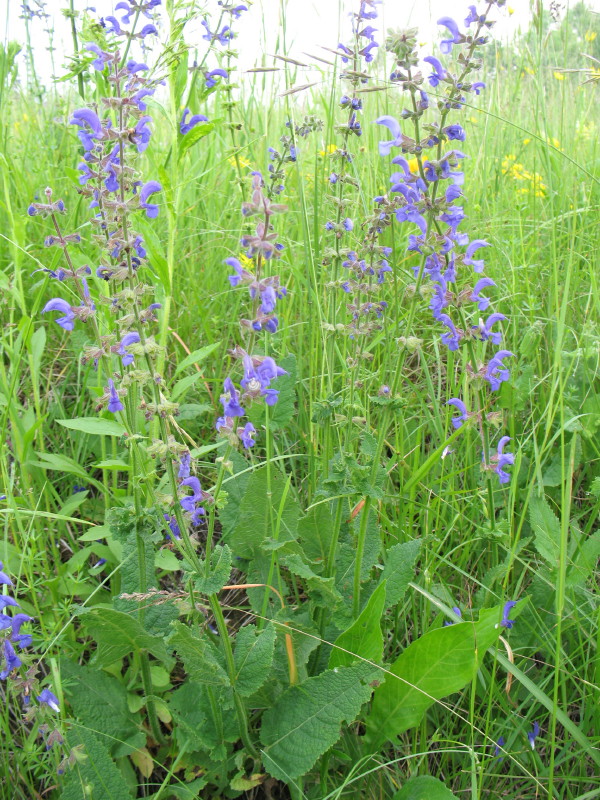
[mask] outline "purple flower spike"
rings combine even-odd
[[[465,404],[460,398],[452,398],[445,404],[453,406],[458,410],[459,414],[451,420],[453,427],[456,429],[460,428],[470,417]]]
[[[192,495],[182,498],[180,502],[181,507],[186,511],[193,513],[196,511],[196,505],[202,498],[202,492],[200,483],[198,478],[194,477],[189,477],[182,481],[181,486],[191,488],[193,493]]]
[[[453,45],[461,43],[463,41],[463,37],[460,33],[457,23],[451,17],[441,17],[436,24],[446,27],[452,36],[452,38],[443,40],[440,44],[440,49],[443,54],[449,54],[452,50]]]
[[[468,245],[463,263],[468,266],[473,266],[474,271],[478,273],[482,272],[484,268],[484,260],[476,260],[472,258],[475,251],[483,247],[490,247],[489,243],[483,240],[474,240]]]
[[[60,311],[64,316],[55,319],[56,323],[65,330],[69,331],[73,330],[74,326],[75,315],[71,306],[62,298],[54,298],[47,303],[41,313],[46,313],[52,311]]]
[[[510,440],[510,437],[505,436],[500,439],[497,448],[497,453],[491,459],[493,466],[493,470],[499,477],[500,484],[504,484],[510,482],[510,475],[502,468],[514,465],[514,455],[511,453],[504,453],[503,449]],[[515,605],[517,604],[511,601],[505,605],[505,613],[502,624],[503,627],[511,628],[513,624],[504,624],[507,614],[511,607],[510,604]]]
[[[379,142],[379,152],[380,156],[386,156],[390,154],[392,147],[402,147],[402,134],[399,122],[394,118],[390,116],[381,116],[375,120],[376,124],[383,125],[389,129],[393,138],[388,141],[383,141]]]
[[[536,740],[540,733],[540,726],[536,720],[533,724],[533,730],[527,733],[527,737],[532,750],[535,750],[535,744]]]
[[[178,478],[183,479],[190,477],[190,470],[191,456],[189,452],[183,454],[181,458],[179,463]]]
[[[150,181],[145,183],[140,191],[140,207],[146,210],[147,217],[152,218],[157,218],[159,210],[157,204],[147,202],[149,196],[155,193],[162,191],[162,187],[160,183],[156,181]]]
[[[60,709],[58,702],[58,698],[47,688],[42,690],[39,696],[37,696],[37,700],[42,704],[46,705],[54,711],[58,713]]]

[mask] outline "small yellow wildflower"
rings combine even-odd
[[[418,173],[419,169],[418,164],[418,159],[415,157],[411,157],[413,158],[408,159],[408,162],[409,170],[414,174]]]
[[[322,150],[319,151],[319,155],[322,156],[329,155],[333,153],[338,149],[336,144],[330,144],[326,146],[326,149]]]
[[[531,139],[529,138],[525,138],[523,141],[523,145],[526,146],[530,144],[531,143]]]
[[[254,264],[253,260],[247,256],[244,252],[243,252],[238,255],[238,259],[241,264],[243,268],[248,270],[253,268]]]
[[[238,154],[237,158],[239,165],[243,168],[247,168],[251,167],[251,162],[246,158]],[[237,167],[236,160],[236,156],[232,156],[227,159],[230,165],[235,168]]]
[[[554,70],[553,75],[556,80],[563,81],[565,78],[564,74],[561,73],[557,71],[555,71]]]
[[[514,14],[515,9],[511,6],[507,6],[507,10],[510,17],[511,16]]]
[[[594,41],[597,37],[597,32],[592,30],[588,29],[585,33],[584,37],[586,42],[590,43]]]
[[[530,67],[525,66],[523,71],[527,74],[529,75],[533,75],[535,74],[534,70]]]

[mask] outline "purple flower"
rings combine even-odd
[[[180,124],[180,132],[183,136],[195,127],[195,126],[201,122],[207,122],[208,118],[204,115],[200,114],[196,114],[192,116],[188,122],[186,122],[187,116],[191,113],[189,108],[186,108],[183,113],[182,118]]]
[[[69,122],[79,126],[78,135],[85,150],[89,152],[94,148],[94,140],[102,138],[103,134],[102,125],[99,118],[91,109],[84,108],[75,110]]]
[[[130,22],[129,16],[132,14],[132,10],[128,2],[122,0],[116,4],[115,8],[115,12],[119,10],[124,10],[125,14],[121,17],[121,21],[125,24],[129,24]]]
[[[109,399],[107,407],[108,411],[115,414],[125,409],[121,401],[112,379],[108,379],[108,383]],[[134,356],[131,356],[132,361]]]
[[[466,137],[466,133],[462,127],[458,124],[452,124],[445,127],[441,131],[451,140],[465,141]]]
[[[468,245],[465,256],[463,259],[463,263],[468,266],[473,266],[475,272],[480,273],[484,270],[484,260],[474,260],[473,255],[475,251],[483,247],[490,247],[489,243],[483,240],[474,240]]]
[[[114,33],[120,36],[123,32],[118,21],[114,16],[108,16],[101,19],[101,23],[106,30],[110,33]],[[106,22],[110,22],[110,26],[106,26]]]
[[[345,218],[342,223],[344,229],[349,232],[353,230],[354,225],[352,220],[349,218]]]
[[[460,34],[457,23],[451,17],[442,17],[437,22],[437,24],[447,28],[453,38],[442,40],[440,44],[440,49],[443,54],[449,54],[452,50],[453,45],[461,43],[465,38]]]
[[[440,314],[438,318],[446,327],[450,329],[448,333],[443,334],[441,337],[442,342],[447,346],[449,350],[454,351],[458,350],[461,338],[463,334],[457,329],[449,316],[445,314]]]
[[[148,126],[148,124],[151,120],[151,116],[142,116],[136,124],[134,131],[131,135],[132,140],[136,143],[138,152],[143,152],[146,150],[151,137],[151,130]]]
[[[14,669],[18,669],[22,664],[21,660],[17,655],[12,645],[8,639],[4,640],[4,651],[5,667],[0,674],[0,680],[5,680]]]
[[[536,739],[540,733],[540,726],[536,720],[533,724],[533,730],[527,733],[527,737],[532,750],[535,750],[535,745]]]
[[[163,514],[164,518],[167,522],[172,535],[176,539],[181,539],[181,533],[175,517],[168,514]],[[169,534],[167,534],[167,538],[170,538]]]
[[[3,564],[0,560],[0,585],[14,586],[13,585],[12,581],[7,574],[2,571],[3,567]]]
[[[190,468],[191,456],[189,452],[182,454],[179,464],[178,479],[184,479],[190,477]]]
[[[271,381],[283,375],[287,375],[287,372],[276,364],[273,358],[266,356],[256,368],[256,373],[261,384],[264,388],[269,385]]]
[[[433,56],[424,57],[424,61],[430,64],[434,68],[434,72],[429,76],[429,82],[432,87],[436,87],[446,76],[446,72],[441,63],[438,59]]]
[[[452,607],[452,612],[453,610],[454,614],[462,619],[462,613],[459,607]],[[445,626],[452,626],[450,625],[456,624],[456,620],[445,620],[443,624]]]
[[[499,389],[502,382],[509,380],[510,376],[510,371],[504,367],[503,360],[508,357],[515,357],[512,352],[504,350],[500,350],[493,357],[488,364],[485,373],[485,378],[489,381],[491,390],[495,391]]]
[[[223,46],[227,45],[234,36],[233,32],[229,26],[224,26],[220,32],[211,33],[207,20],[203,20],[201,24],[205,27],[206,31],[202,38],[210,42],[217,41]]]
[[[152,218],[157,218],[159,210],[157,204],[147,202],[149,196],[155,193],[162,191],[162,185],[158,182],[153,180],[144,184],[140,192],[140,202],[139,207],[145,209],[147,217]]]
[[[492,458],[493,470],[499,477],[500,484],[504,484],[510,482],[510,475],[502,468],[514,465],[514,455],[511,453],[503,453],[503,449],[510,440],[510,437],[505,436],[500,439],[497,448],[497,453]],[[513,606],[517,604],[511,601],[505,605],[505,612],[502,624],[503,627],[511,628],[513,624],[504,624],[506,616],[511,607],[510,602]]]
[[[41,313],[46,313],[52,311],[60,311],[64,316],[55,319],[55,322],[65,330],[70,332],[74,327],[74,321],[76,317],[72,307],[63,298],[54,298],[45,305]]]
[[[224,382],[224,392],[219,401],[222,403],[224,416],[229,417],[240,417],[244,416],[245,412],[239,401],[238,393],[230,377],[227,377]]]
[[[158,36],[158,31],[156,27],[152,24],[146,24],[139,32],[138,36],[143,39],[147,36],[153,34]]]
[[[98,45],[94,43],[87,43],[84,48],[86,50],[94,53],[98,57],[91,62],[94,67],[97,71],[103,71],[107,62],[111,59],[111,55],[109,53],[102,51]]]
[[[477,282],[469,298],[472,301],[478,303],[478,307],[480,311],[485,311],[490,304],[489,298],[481,295],[481,291],[487,287],[496,286],[495,282],[491,278],[485,277]]]
[[[483,82],[474,82],[471,86],[471,90],[474,91],[476,95],[479,95],[482,89],[486,88],[486,84]]]
[[[473,326],[473,331],[478,333],[482,341],[491,340],[493,344],[498,345],[501,343],[502,337],[502,333],[499,331],[494,333],[491,329],[495,323],[506,319],[505,315],[498,313],[492,313],[487,319],[485,323],[481,322],[479,326]]]
[[[205,84],[207,88],[212,88],[217,84],[216,77],[221,77],[226,79],[228,75],[227,71],[221,68],[218,68],[211,71],[204,72],[205,80]]]
[[[144,71],[148,71],[149,67],[144,63],[137,62],[133,60],[127,62],[126,67],[127,71],[130,75],[134,75],[138,72]]]
[[[145,111],[147,107],[146,103],[144,102],[144,98],[149,96],[153,96],[156,90],[145,87],[141,87],[131,98],[132,102],[137,106],[140,111]]]
[[[117,352],[122,358],[122,363],[124,367],[134,362],[134,356],[126,350],[127,346],[140,342],[140,334],[134,331],[124,335],[119,343]]]
[[[199,480],[195,477],[188,477],[182,481],[181,486],[184,487],[188,487],[192,489],[192,495],[185,497],[180,500],[180,504],[183,509],[193,514],[199,513],[204,514],[203,508],[197,509],[196,504],[202,500],[202,492]]]
[[[508,616],[513,607],[515,607],[517,603],[511,600],[506,602],[503,609],[503,614],[501,622],[499,623],[500,627],[511,629],[514,624],[514,620],[509,619]],[[503,437],[507,439],[509,437]]]
[[[500,736],[497,741],[495,748],[494,754],[497,758],[499,762],[503,760],[502,749],[506,743],[505,737]]]
[[[379,141],[379,152],[380,156],[386,156],[390,154],[392,147],[401,147],[403,139],[399,122],[394,118],[390,116],[381,116],[375,120],[376,124],[383,125],[389,129],[393,138],[388,141]]]
[[[7,606],[16,607],[20,606],[18,602],[8,595],[0,595],[0,611],[3,611]]]
[[[453,406],[459,411],[459,415],[454,417],[451,421],[454,428],[457,429],[461,427],[469,418],[469,413],[464,402],[458,398],[452,398],[445,404]]]
[[[255,428],[251,422],[248,422],[243,428],[241,427],[237,429],[237,434],[241,440],[244,448],[249,449],[255,444],[255,440],[251,437],[257,432]]]
[[[44,688],[40,694],[37,699],[41,704],[45,704],[55,712],[60,712],[60,708],[58,704],[58,699],[48,688]]]

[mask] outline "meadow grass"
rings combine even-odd
[[[157,338],[166,344],[164,373],[171,387],[194,370],[175,373],[187,353],[213,345],[190,388],[181,390],[182,424],[196,447],[213,444],[219,389],[228,372],[228,351],[237,339],[243,300],[227,283],[223,258],[240,253],[241,217],[238,171],[267,170],[266,148],[286,132],[285,120],[313,113],[323,120],[323,130],[300,142],[298,161],[290,167],[283,200],[289,207],[276,226],[286,246],[278,268],[288,292],[283,329],[268,339],[268,351],[278,359],[295,356],[296,404],[292,419],[274,433],[267,452],[260,442],[248,460],[253,467],[268,461],[289,479],[289,491],[306,511],[320,503],[322,482],[337,451],[356,452],[366,432],[373,435],[387,478],[377,509],[383,553],[393,544],[422,538],[421,552],[410,590],[385,619],[386,663],[427,630],[441,609],[492,606],[511,598],[530,598],[505,646],[486,660],[467,689],[435,704],[417,727],[383,748],[377,760],[362,758],[353,727],[296,791],[314,798],[391,798],[409,775],[435,775],[458,797],[587,800],[600,796],[599,626],[597,517],[600,509],[599,426],[599,165],[597,89],[573,76],[556,79],[542,41],[537,48],[498,54],[484,79],[490,88],[465,113],[469,159],[465,165],[468,229],[491,244],[486,269],[497,285],[495,308],[509,318],[504,342],[517,355],[498,403],[517,458],[509,485],[492,489],[496,519],[490,521],[487,489],[480,472],[481,444],[472,429],[455,439],[448,454],[423,474],[419,470],[452,433],[447,398],[472,394],[463,353],[446,353],[424,301],[412,299],[415,259],[405,252],[405,233],[394,225],[385,236],[394,250],[383,328],[364,345],[373,358],[358,369],[352,361],[356,344],[326,327],[345,318],[344,300],[326,287],[332,276],[322,264],[330,162],[337,110],[331,74],[311,91],[285,97],[246,84],[235,112],[244,128],[233,137],[239,161],[231,153],[232,138],[224,123],[188,152],[184,169],[166,159],[177,133],[167,94],[153,101],[155,132],[143,173],[171,179],[177,223],[169,229],[163,212],[156,228],[156,246],[174,267],[170,289],[155,276],[159,299],[168,310]],[[60,253],[43,248],[44,224],[26,216],[27,205],[48,184],[68,205],[67,229],[90,234],[83,199],[77,196],[77,141],[67,117],[81,102],[72,87],[50,88],[41,102],[21,84],[2,96],[0,273],[3,324],[0,381],[2,527],[0,558],[13,576],[23,610],[36,618],[35,642],[63,705],[60,658],[85,660],[86,644],[75,616],[81,607],[107,603],[120,592],[118,551],[94,531],[108,509],[129,497],[128,462],[116,438],[76,436],[55,421],[91,415],[100,385],[96,372],[78,358],[89,333],[80,327],[67,336],[39,314],[53,288],[39,267],[55,267]],[[0,711],[3,798],[61,796],[42,756],[44,744],[19,723],[19,712],[7,701]],[[376,151],[381,129],[368,123],[384,112],[397,115],[403,103],[394,88],[364,97],[364,129],[351,170],[361,186],[351,216],[360,219],[370,212],[373,197],[388,190],[388,168]],[[371,400],[383,383],[394,386],[402,403],[392,415]],[[203,484],[215,484],[214,452],[208,448],[197,456]],[[244,615],[249,603],[241,591],[223,606],[232,620]],[[130,764],[121,768],[143,797],[156,796]],[[228,120],[224,94],[216,94],[208,111],[210,119]],[[423,343],[408,356],[396,340],[416,335]],[[536,720],[543,730],[533,751],[526,737]],[[177,585],[177,575],[165,560],[164,585]],[[293,580],[286,589],[301,604],[304,588]],[[501,735],[505,741],[502,760],[492,754]],[[108,558],[109,573],[91,566],[99,558]],[[75,255],[77,267],[90,258],[84,249]]]

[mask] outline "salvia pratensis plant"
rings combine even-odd
[[[59,661],[71,723],[57,729],[48,721],[62,710],[63,692],[29,668],[29,615],[17,611],[10,578],[0,564],[0,678],[22,695],[26,725],[38,724],[48,746],[59,743],[67,797],[100,798],[110,777],[112,796],[129,797],[136,779],[140,796],[225,797],[250,792],[293,797],[331,797],[330,786],[343,773],[342,794],[360,779],[369,795],[388,796],[377,779],[392,747],[405,748],[407,731],[429,739],[427,712],[463,719],[462,699],[448,706],[443,698],[467,690],[470,720],[479,706],[486,728],[469,725],[471,771],[506,768],[515,738],[505,720],[500,731],[479,684],[498,685],[501,666],[515,667],[509,642],[524,604],[509,600],[490,608],[472,596],[454,599],[431,584],[428,552],[421,585],[411,583],[422,544],[435,538],[391,522],[383,500],[391,496],[400,508],[426,479],[442,448],[473,430],[487,485],[487,518],[495,536],[501,487],[510,482],[514,458],[495,399],[509,378],[512,353],[504,338],[507,319],[493,308],[495,282],[484,273],[492,250],[480,233],[466,233],[468,140],[460,116],[486,87],[476,78],[497,0],[478,10],[472,5],[463,26],[443,16],[441,54],[419,58],[416,29],[389,32],[384,45],[395,61],[387,86],[392,110],[401,89],[405,110],[365,121],[365,111],[382,86],[371,83],[384,33],[377,29],[379,0],[358,0],[351,14],[352,37],[335,49],[340,66],[337,143],[330,158],[325,228],[326,340],[315,424],[320,427],[306,457],[284,430],[294,412],[294,358],[280,345],[299,282],[281,254],[303,258],[287,231],[292,214],[287,172],[297,164],[305,137],[323,128],[316,116],[287,120],[285,133],[267,149],[267,170],[243,172],[241,130],[233,72],[235,24],[248,13],[247,5],[221,0],[213,13],[168,0],[169,51],[153,59],[151,43],[161,29],[161,0],[120,0],[82,51],[106,95],[69,113],[72,138],[79,143],[79,195],[86,224],[65,224],[72,201],[48,188],[26,210],[45,224],[44,244],[56,258],[40,269],[53,292],[41,311],[51,328],[80,352],[98,417],[64,421],[78,432],[113,435],[113,461],[129,477],[115,481],[104,524],[84,535],[103,537],[114,551],[95,566],[105,574],[97,591],[74,611],[79,658]],[[238,177],[227,184],[228,196],[242,194],[235,245],[221,254],[222,301],[233,320],[223,357],[203,382],[217,386],[205,443],[185,431],[166,353],[183,184],[205,180],[201,171],[185,175],[185,158],[220,125]],[[425,337],[427,305],[445,358],[437,391],[427,386],[449,431],[448,441],[425,434],[434,455],[401,474],[405,401]],[[360,157],[366,124],[388,129],[377,150],[394,165],[390,189],[361,213]],[[177,40],[188,14],[197,16],[206,53],[189,67],[187,45]],[[93,683],[126,722],[114,737],[87,695]],[[412,585],[437,612],[403,628],[405,595]],[[398,334],[393,375],[376,368],[380,342],[394,327]],[[391,225],[405,227],[410,284],[400,299],[401,266]],[[153,110],[167,94],[170,142],[163,162],[155,139],[160,117]],[[540,723],[518,731],[538,757]],[[316,472],[308,509],[303,506],[303,470]],[[479,672],[487,650],[499,646],[496,656],[493,670]]]

